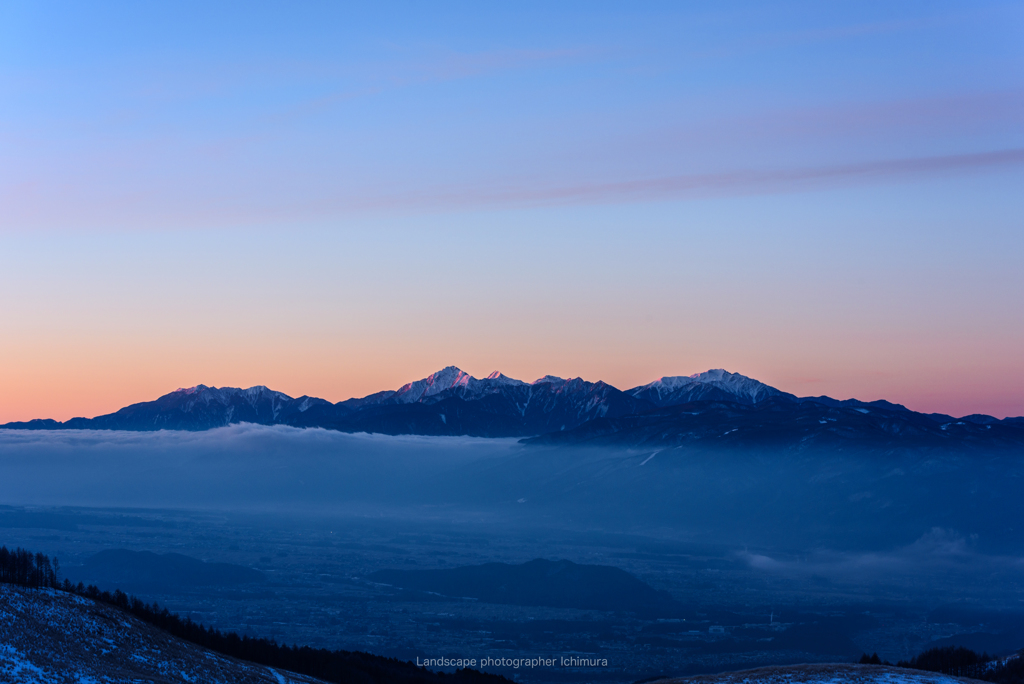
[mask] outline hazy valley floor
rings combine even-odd
[[[66,576],[112,589],[118,587],[225,630],[334,649],[356,649],[413,660],[441,658],[606,658],[608,665],[487,669],[528,681],[619,681],[802,662],[851,662],[864,651],[894,662],[934,645],[955,644],[1006,653],[1024,646],[1024,573],[1021,487],[1024,459],[1018,454],[709,453],[691,450],[666,451],[530,449],[508,440],[390,438],[240,425],[206,433],[64,432],[39,436],[0,430],[0,504],[0,542],[59,557]],[[449,568],[493,562],[522,563],[539,557],[621,568],[658,590],[669,592],[679,606],[672,615],[498,604],[398,589],[368,580],[377,570]],[[95,553],[112,549],[173,553],[260,570],[267,581],[244,584],[129,584],[102,576],[89,577],[83,566]]]
[[[334,519],[154,511],[63,510],[34,512],[42,528],[10,527],[1,530],[7,544],[42,550],[60,557],[66,576],[112,589],[115,585],[220,629],[333,649],[362,650],[404,658],[605,658],[608,667],[487,668],[528,681],[631,681],[650,676],[723,671],[776,663],[850,661],[866,650],[893,661],[912,656],[933,642],[956,635],[979,648],[1001,643],[1011,650],[1024,636],[1016,614],[1006,624],[993,624],[993,613],[981,610],[991,589],[957,585],[956,578],[910,576],[839,584],[824,577],[794,578],[753,564],[743,550],[633,535],[575,531],[502,529],[487,525],[362,518]],[[578,562],[622,567],[656,588],[669,591],[682,605],[677,615],[659,618],[620,612],[492,604],[405,591],[367,581],[366,576],[378,569],[443,568],[495,561],[520,562],[537,557],[560,557]],[[130,585],[90,576],[77,566],[98,551],[115,548],[184,553],[206,560],[259,568],[267,582],[218,586]],[[32,513],[20,517],[21,525],[33,521]]]

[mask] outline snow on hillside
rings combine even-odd
[[[923,671],[874,665],[842,664],[810,664],[790,666],[775,666],[727,673],[661,680],[656,684],[869,684],[963,684],[977,682],[975,680]]]
[[[85,682],[116,684],[141,681],[167,683],[317,684],[320,680],[226,657],[173,637],[110,606],[60,591],[30,589],[0,583],[0,681],[12,684],[58,684]]]

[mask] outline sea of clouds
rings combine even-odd
[[[391,506],[418,506],[437,502],[437,480],[457,476],[470,464],[503,458],[520,448],[516,441],[450,437],[389,436],[345,433],[327,430],[241,424],[200,432],[171,431],[141,432],[86,430],[46,431],[0,430],[0,503],[18,505],[241,509],[334,509],[341,511],[356,505]]]
[[[527,447],[511,439],[350,434],[326,430],[242,424],[201,432],[40,431],[0,430],[0,506],[139,508],[368,516],[494,524],[511,529],[554,528],[582,533],[625,533],[733,547],[736,560],[753,571],[805,580],[822,577],[845,584],[932,575],[943,582],[970,583],[982,575],[999,585],[1024,581],[1024,563],[1021,559],[1024,459],[1016,455],[872,455],[847,452],[738,454],[676,450],[649,452],[620,449],[551,449]]]

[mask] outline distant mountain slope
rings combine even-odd
[[[844,405],[829,406],[810,401],[793,401],[777,397],[752,405],[714,401],[699,401],[617,418],[607,418],[591,421],[575,429],[524,440],[532,445],[610,445],[646,448],[693,445],[746,448],[758,447],[785,448],[840,447],[885,448],[908,447],[940,448],[953,447],[1019,448],[1024,446],[1024,427],[1003,421],[991,424],[962,421],[939,422],[931,416],[901,409]]]
[[[657,680],[657,684],[764,684],[835,684],[839,682],[851,684],[969,684],[977,681],[969,679],[923,671],[874,665],[842,664],[807,664],[803,665],[765,667],[757,669],[681,678]]]
[[[530,384],[495,373],[483,379],[473,378],[456,367],[449,367],[418,381],[409,383],[395,391],[387,391],[334,404],[319,398],[303,397],[296,399],[261,386],[246,389],[199,386],[177,390],[153,401],[130,405],[112,414],[91,418],[74,418],[62,423],[50,420],[37,420],[0,426],[10,429],[204,430],[241,422],[327,428],[351,432],[373,432],[390,434],[467,435],[487,437],[519,437],[572,428],[598,417],[625,415],[654,407],[651,403],[636,399],[605,383],[547,376]]]
[[[61,684],[72,682],[106,682],[113,684],[133,682],[234,684],[238,682],[257,684],[303,683],[318,684],[321,680],[226,657],[169,635],[110,606],[68,593],[0,584],[0,681],[12,683]]]
[[[625,571],[611,566],[577,564],[566,560],[553,561],[538,559],[519,565],[495,563],[446,569],[414,570],[382,570],[372,573],[367,579],[405,589],[434,593],[457,598],[474,598],[487,603],[542,606],[610,611],[626,611],[666,616],[681,608],[667,592],[658,591]]]
[[[221,388],[199,385],[195,387],[178,389],[153,401],[133,404],[114,413],[92,418],[74,418],[62,423],[49,420],[40,420],[9,424],[1,427],[29,429],[106,429],[139,431],[162,430],[205,430],[234,423],[286,424],[292,415],[306,411],[313,407],[334,407],[326,400],[309,397],[293,398],[262,386],[245,389],[227,387]]]
[[[592,383],[579,379],[565,379],[547,376],[532,383],[516,381],[496,373],[483,380],[472,379],[453,367],[440,372],[446,376],[445,386],[435,392],[418,387],[407,391],[408,385],[394,395],[386,393],[340,403],[341,408],[355,407],[353,411],[331,418],[315,412],[296,417],[289,423],[298,426],[316,426],[351,431],[364,431],[391,434],[460,435],[490,437],[521,437],[572,428],[598,417],[625,415],[652,408],[651,404],[634,398],[603,382]],[[418,399],[405,401],[410,394]],[[436,382],[425,387],[437,388]]]
[[[225,563],[209,563],[177,553],[158,554],[144,551],[140,552],[121,549],[113,549],[99,552],[85,560],[83,566],[67,568],[66,572],[72,581],[94,584],[103,588],[118,588],[134,591],[142,588],[188,586],[222,586],[266,582],[266,576],[260,571],[243,566]]]
[[[8,429],[206,430],[240,422],[387,434],[460,435],[483,437],[532,437],[550,434],[549,443],[596,440],[621,443],[670,444],[686,439],[709,438],[725,424],[715,412],[682,410],[678,407],[708,402],[751,419],[777,421],[774,428],[743,429],[732,440],[759,434],[776,438],[788,428],[787,439],[829,439],[826,433],[852,435],[858,430],[899,443],[928,434],[937,437],[937,443],[952,443],[950,435],[961,435],[975,442],[1023,443],[1010,428],[1024,428],[1024,418],[999,419],[977,414],[958,419],[940,414],[920,414],[886,401],[835,400],[829,397],[797,397],[746,376],[717,369],[689,376],[668,376],[624,392],[606,383],[546,376],[529,384],[495,372],[480,380],[452,366],[402,387],[336,403],[308,396],[296,398],[259,386],[246,389],[199,386],[175,391],[150,402],[138,403],[96,418],[74,418],[65,422],[38,420],[2,425]],[[856,412],[884,419],[885,425],[855,416]],[[808,420],[815,417],[826,427],[816,428]],[[986,431],[959,428],[963,425],[982,426]],[[832,424],[844,415],[844,429]],[[826,407],[839,413],[825,415]]]
[[[663,377],[651,383],[626,391],[630,396],[645,400],[658,407],[670,406],[690,403],[694,401],[711,400],[753,405],[771,398],[780,397],[796,401],[797,397],[791,394],[785,393],[758,381],[739,374],[730,373],[720,368],[689,376]]]

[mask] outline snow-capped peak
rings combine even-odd
[[[195,386],[186,388],[179,388],[173,391],[172,394],[182,393],[185,394],[196,394],[208,389],[208,387],[202,384],[200,384]]]
[[[493,372],[485,378],[490,384],[507,385],[526,385],[527,383],[519,380],[507,377],[498,371]]]
[[[457,367],[449,366],[423,379],[405,385],[400,388],[392,398],[401,403],[413,403],[447,390],[461,386],[466,387],[474,378]]]
[[[280,392],[272,390],[262,385],[256,385],[243,390],[238,390],[238,393],[250,400],[254,400],[264,396],[268,396],[274,399],[287,400],[292,400],[292,397]]]
[[[212,387],[201,384],[193,387],[176,389],[172,394],[194,395],[198,401],[208,404],[213,401],[223,404],[229,403],[231,397],[238,396],[251,404],[266,396],[273,400],[291,401],[292,397],[270,389],[262,385],[253,386],[245,389],[230,387]]]
[[[534,385],[549,383],[564,383],[566,379],[556,376],[551,375],[547,375],[530,383]]]
[[[731,373],[723,369],[713,369],[688,376],[666,376],[648,384],[630,390],[629,395],[642,396],[657,403],[668,401],[678,404],[686,396],[691,400],[703,398],[712,392],[723,394],[743,403],[757,403],[771,397],[788,395],[768,385],[738,373]]]

